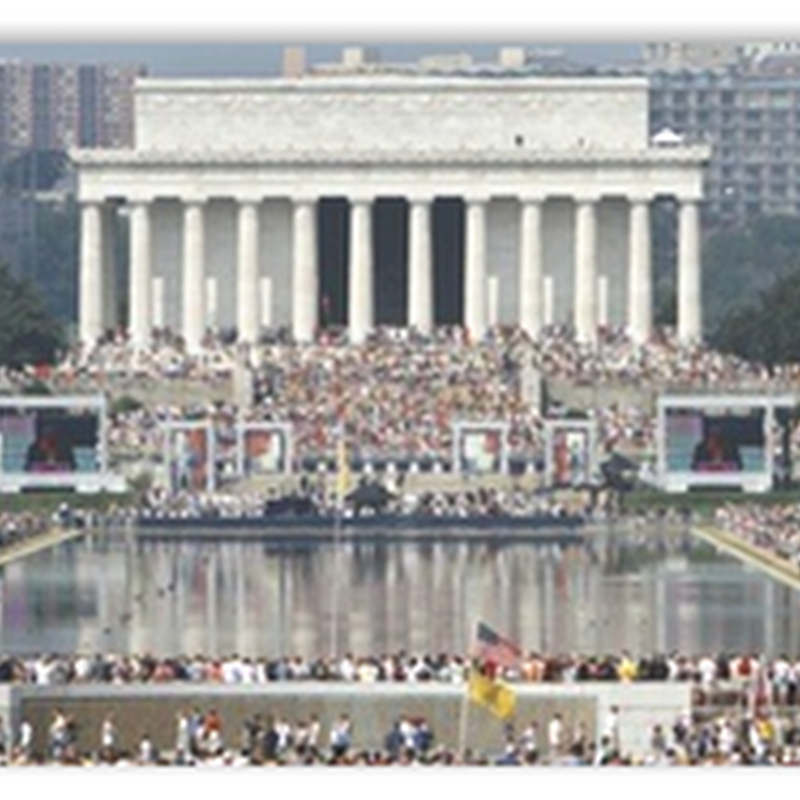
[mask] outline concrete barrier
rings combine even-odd
[[[425,717],[435,734],[435,743],[454,748],[462,745],[492,756],[502,752],[506,726],[483,708],[467,701],[465,685],[427,683],[329,684],[321,681],[241,686],[167,684],[111,686],[101,685],[37,686],[25,685],[6,687],[5,709],[15,732],[23,716],[33,724],[35,752],[46,754],[47,729],[57,708],[75,720],[79,750],[89,752],[99,749],[101,722],[108,713],[115,715],[121,747],[133,752],[146,732],[161,751],[171,751],[175,745],[177,713],[197,709],[202,713],[215,709],[221,717],[225,747],[238,749],[244,722],[258,712],[263,717],[280,716],[294,723],[316,715],[322,726],[322,745],[327,748],[330,725],[344,712],[353,720],[355,749],[380,749],[392,724],[401,714]],[[641,683],[514,684],[518,704],[513,726],[518,736],[530,720],[538,722],[542,754],[547,755],[546,726],[556,711],[562,715],[567,735],[580,720],[594,741],[602,732],[602,724],[612,705],[619,706],[621,748],[637,756],[646,753],[652,726],[658,722],[667,729],[691,706],[690,684]]]

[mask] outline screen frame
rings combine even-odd
[[[775,411],[779,408],[794,408],[797,404],[797,396],[785,394],[771,396],[729,393],[716,395],[660,395],[657,400],[656,438],[657,444],[657,483],[663,490],[674,493],[684,493],[694,489],[731,489],[757,493],[767,492],[773,488],[775,475],[776,418]],[[667,462],[667,417],[671,410],[685,410],[712,415],[728,409],[732,412],[758,410],[763,412],[763,443],[764,451],[763,468],[759,470],[750,470],[715,472],[669,469]]]
[[[9,410],[24,413],[53,410],[94,412],[97,417],[97,441],[95,449],[98,468],[91,472],[66,471],[60,472],[5,471],[2,456],[2,435],[0,435],[0,492],[18,492],[28,490],[61,490],[91,492],[104,490],[121,491],[118,481],[110,480],[108,459],[108,414],[107,401],[104,395],[0,395],[0,411]]]
[[[206,478],[204,491],[208,493],[214,492],[216,488],[216,430],[211,420],[193,421],[179,421],[175,420],[162,423],[163,448],[164,485],[172,496],[178,492],[173,485],[171,465],[174,453],[173,436],[178,433],[202,430],[206,433]]]
[[[563,488],[578,485],[574,483],[565,484],[557,480],[557,468],[555,452],[555,445],[558,434],[575,432],[580,432],[586,437],[587,461],[585,471],[590,484],[597,476],[597,448],[598,428],[596,420],[583,418],[553,417],[543,420],[545,445],[545,482],[547,486]]]
[[[288,423],[283,423],[248,421],[239,421],[236,426],[236,434],[237,446],[236,453],[237,473],[239,477],[248,477],[252,475],[287,475],[292,473],[294,460],[292,433],[292,426]],[[247,434],[251,432],[266,432],[279,434],[283,437],[285,449],[283,455],[283,469],[273,472],[261,472],[248,470],[247,466],[246,441]]]
[[[487,475],[498,474],[507,474],[509,469],[509,436],[510,426],[506,423],[496,421],[474,422],[459,421],[453,424],[452,431],[452,471],[458,475],[473,474]],[[478,433],[496,433],[499,438],[499,462],[498,469],[481,470],[474,472],[467,468],[464,436]]]

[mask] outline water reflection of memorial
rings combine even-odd
[[[684,530],[644,523],[636,530],[623,534],[602,528],[584,544],[530,544],[499,539],[494,543],[463,542],[272,544],[243,541],[197,543],[145,542],[123,532],[76,542],[7,567],[2,576],[0,646],[4,652],[149,652],[159,655],[197,653],[311,657],[336,651],[369,654],[403,650],[420,653],[467,652],[475,619],[490,619],[528,650],[550,653],[599,654],[629,650],[635,653],[760,650],[774,653],[798,649],[798,601],[790,590],[715,553]]]

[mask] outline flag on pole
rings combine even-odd
[[[755,717],[761,712],[767,709],[770,704],[770,685],[767,667],[762,661],[756,661],[753,665],[749,679],[748,698],[748,708],[751,715]]]
[[[475,656],[491,664],[506,667],[514,667],[518,665],[522,657],[522,651],[514,642],[502,636],[485,623],[478,622],[476,635]]]
[[[476,663],[470,670],[468,685],[468,694],[470,701],[482,706],[499,719],[506,720],[514,714],[516,707],[516,694],[508,685],[483,673]]]
[[[348,456],[344,434],[343,425],[339,431],[339,435],[337,443],[336,460],[336,500],[337,508],[342,509],[344,505],[345,498],[349,490],[351,480]]]

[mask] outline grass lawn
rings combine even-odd
[[[673,494],[650,489],[635,490],[625,495],[623,503],[627,511],[640,511],[666,509],[679,510],[690,510],[695,513],[703,515],[712,514],[720,505],[740,503],[767,505],[779,505],[800,503],[800,487],[763,493],[748,493],[720,490],[710,490],[677,494]]]
[[[0,494],[0,512],[21,513],[26,512],[48,514],[55,512],[62,503],[66,503],[74,509],[104,511],[117,507],[128,505],[133,502],[134,497],[132,493],[113,494],[107,493],[85,494],[66,492],[39,491],[10,494]]]

